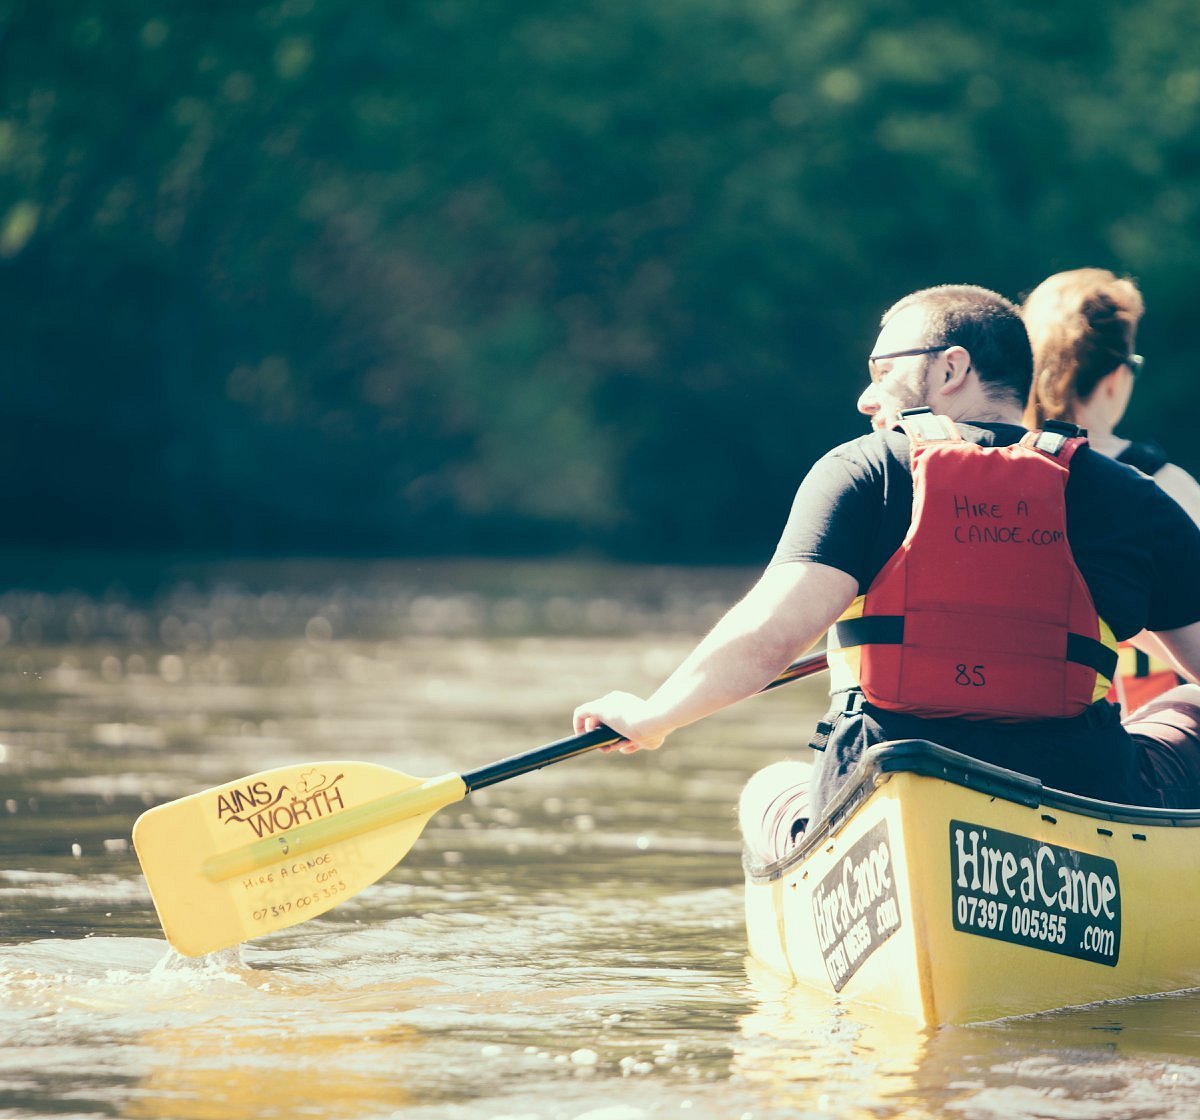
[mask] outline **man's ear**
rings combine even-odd
[[[965,387],[972,370],[971,356],[965,348],[960,346],[953,346],[945,352],[945,365],[942,383],[936,387],[942,393],[948,395],[956,393]]]

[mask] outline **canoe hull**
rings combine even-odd
[[[747,867],[746,908],[751,955],[779,974],[852,1000],[897,1012],[926,1025],[976,1022],[1101,1001],[1200,987],[1200,893],[1194,889],[1200,865],[1200,811],[1136,810],[1043,790],[1038,783],[927,743],[884,744],[869,751],[844,795],[791,857],[767,868]]]

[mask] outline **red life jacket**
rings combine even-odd
[[[870,585],[830,630],[829,648],[835,688],[858,685],[871,705],[931,717],[1016,722],[1077,716],[1107,692],[1116,666],[1115,638],[1099,616],[1067,542],[1064,498],[1071,456],[1086,440],[1074,426],[1050,424],[1009,447],[982,447],[965,440],[952,421],[923,409],[903,413],[901,423],[911,442],[913,513],[907,536]]]

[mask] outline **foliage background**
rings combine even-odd
[[[926,284],[969,280],[1018,297],[1056,269],[1098,264],[1138,278],[1150,308],[1138,343],[1149,361],[1124,430],[1160,439],[1183,466],[1200,472],[1192,419],[1200,410],[1200,338],[1191,309],[1200,269],[1200,6],[1181,0],[1027,2],[911,0],[405,0],[0,0],[0,302],[4,308],[6,544],[233,553],[586,554],[681,561],[758,561],[768,555],[798,478],[825,448],[864,429],[853,411],[879,312],[901,294]]]

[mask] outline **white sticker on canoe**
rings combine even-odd
[[[949,828],[953,923],[956,930],[1111,966],[1118,963],[1121,937],[1121,897],[1117,864],[1109,859],[971,823],[951,820]]]
[[[839,991],[880,945],[900,927],[901,923],[894,869],[886,821],[881,821],[850,847],[842,859],[818,884],[812,899],[815,927],[828,975],[835,991]]]

